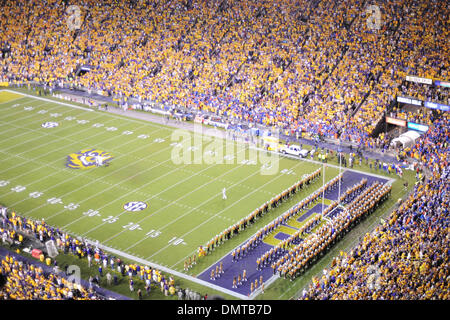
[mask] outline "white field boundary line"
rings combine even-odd
[[[260,186],[260,187],[256,189],[252,192],[246,195],[245,197],[241,198],[237,201],[223,209],[218,213],[219,215],[223,211],[233,206],[238,203],[243,199],[247,197],[258,190],[258,189],[263,187],[267,184],[272,183],[274,179],[275,180],[283,176],[279,175],[273,179]],[[213,218],[215,218],[215,216],[213,216],[197,226],[193,229],[186,233],[179,237],[185,238],[184,237],[189,234],[193,231],[206,223]],[[193,252],[191,252],[191,253],[180,260],[173,265],[171,267],[175,266],[184,260],[185,260],[185,258],[190,256]],[[298,163],[292,168],[295,168],[301,164],[302,163]],[[232,251],[232,249],[230,252],[225,255],[220,259],[222,259]],[[159,250],[160,251],[168,247],[167,245],[166,247]],[[248,238],[242,243],[243,244],[246,242]],[[153,255],[149,257],[146,258],[148,259],[152,257]],[[204,270],[206,270],[210,267],[209,265],[209,267]],[[251,235],[249,238],[252,237]]]
[[[360,242],[359,237],[355,237],[343,250],[346,250],[348,253],[350,248],[354,248],[356,244]],[[374,225],[380,221],[376,218],[367,228],[365,232],[366,233],[371,233],[375,230]],[[380,219],[391,213],[396,204],[395,203],[389,208],[387,208],[386,212],[380,215]],[[397,198],[398,195],[401,194],[403,189],[400,189],[399,191],[394,194],[396,195],[391,197],[394,199]],[[309,281],[304,287],[299,289],[297,292],[298,293],[304,289],[306,289],[309,285],[311,281]],[[287,294],[288,291],[286,291],[281,294],[280,298]],[[322,271],[321,269],[318,274],[315,275],[317,275],[322,274],[323,269]],[[315,276],[313,275],[312,274],[311,279]],[[330,251],[334,249],[332,248],[331,247]],[[348,232],[350,232],[355,229],[353,229]],[[323,268],[326,268],[330,265],[327,266]],[[385,205],[383,203],[381,206]]]
[[[55,149],[52,150],[35,158],[31,159],[25,158],[29,160],[22,162],[14,166],[1,171],[0,170],[0,174],[15,168],[29,162],[39,162],[37,160],[49,154],[53,153],[58,150],[62,149],[68,146],[75,144],[77,142],[73,142],[71,143],[66,145],[62,147]],[[21,153],[9,155],[11,156],[7,158],[15,157],[13,156],[19,157],[23,154],[29,152],[30,152],[38,148],[40,148],[54,142],[55,141],[50,141],[50,142],[36,146],[36,147],[29,149]],[[99,132],[99,133],[84,139],[78,140],[78,142],[83,142],[87,140],[105,133],[106,132]],[[86,128],[86,129],[78,131],[66,137],[70,137],[84,132],[92,128]],[[61,160],[59,159],[56,160],[48,163],[49,164],[44,164],[44,166],[49,166],[49,165],[57,162]],[[111,137],[111,138],[102,141],[108,141],[117,137]],[[9,149],[9,148],[5,150],[1,150],[0,152],[4,152]],[[76,125],[69,127],[71,128],[76,126]],[[20,176],[17,176],[13,178],[16,178]],[[60,168],[55,168],[58,169]]]
[[[364,175],[366,175],[386,180],[388,180],[388,182],[393,183],[396,179],[372,173],[361,171],[354,169],[346,167],[341,167],[342,170],[350,171]],[[305,158],[300,158],[287,154],[282,154],[277,152],[271,151],[267,151],[269,152],[280,155],[280,157],[284,157],[296,160],[301,160],[306,161],[312,163],[318,164],[322,166],[325,164],[322,162]],[[337,165],[327,163],[325,163],[326,168],[327,167],[332,167],[337,169],[341,168]],[[255,149],[262,150],[264,149],[258,148]],[[263,150],[266,151],[268,150]]]
[[[15,100],[26,99],[30,99],[27,97],[21,96],[23,97],[19,97],[3,102],[1,102],[0,105],[6,104],[12,102],[17,101]],[[6,90],[0,90],[0,92],[4,91]]]
[[[78,131],[75,133],[68,136],[60,137],[55,137],[59,140],[67,140],[71,142],[70,146],[71,145],[74,144],[79,143],[80,140],[68,139],[72,136],[83,132],[92,129],[92,125],[86,128],[86,129]],[[26,130],[36,131],[43,135],[48,135],[52,136],[58,132],[51,133],[47,133],[41,132],[37,130],[31,129],[26,128]],[[89,121],[93,121],[99,118],[103,117],[103,115],[94,118],[89,120]],[[101,141],[103,142],[108,141],[114,138],[118,138],[115,135],[114,137]],[[160,130],[154,130],[147,134],[151,135],[152,133],[156,132]],[[141,126],[136,129],[139,130],[146,125],[142,124]],[[114,120],[115,119],[109,119],[111,120],[107,120],[104,124]],[[124,153],[115,152],[114,150],[111,150],[115,153],[119,154],[119,155]],[[66,127],[66,129],[68,128],[72,128],[76,126],[76,123],[74,126]],[[51,141],[51,142],[44,144],[45,145],[46,145],[55,141]],[[106,132],[102,132],[99,134],[108,133]],[[62,148],[55,149],[58,150],[64,148],[63,146]],[[126,127],[126,125],[122,126],[120,127]],[[50,153],[55,151],[53,149]],[[83,141],[87,139],[84,139],[80,141]],[[37,147],[40,147],[44,145],[41,145]],[[25,151],[28,152],[32,150],[30,150]],[[9,155],[12,157],[15,155]],[[94,136],[90,136],[89,138],[93,137]],[[34,160],[30,160],[28,161],[32,161]],[[45,155],[48,154],[47,152]],[[7,150],[11,148],[6,149]],[[19,128],[21,127],[16,127]],[[98,135],[93,135],[96,136]]]
[[[30,171],[25,172],[19,176],[15,176],[10,180],[14,180],[30,173],[40,170],[45,167],[50,167],[56,170],[55,172],[40,179],[32,182],[27,186],[29,186],[46,179],[52,176],[61,172],[67,173],[68,172],[76,174],[77,178],[83,175],[83,173],[79,173],[74,170],[68,171],[57,167],[53,167],[53,164],[60,161],[60,159],[47,163],[43,163],[36,160],[51,153],[57,150],[67,147],[67,144],[63,147],[56,149],[41,155],[39,157],[32,159],[32,160],[19,155],[43,146],[41,145],[26,151],[19,154],[14,154],[14,158],[15,157],[26,159],[26,161],[21,163],[17,165],[2,171],[1,173],[6,172],[17,167],[29,162],[38,162],[43,164]],[[106,132],[99,132],[97,134],[78,141],[82,142],[105,133]],[[105,142],[116,138],[116,136],[110,138],[102,141]],[[83,130],[73,134],[71,136],[90,129],[90,128]],[[6,195],[13,191],[3,194]],[[43,191],[51,189],[49,188]],[[71,145],[75,143],[69,144]],[[0,150],[0,152],[4,152]]]
[[[3,118],[5,117],[2,117],[2,122],[6,123],[6,125],[9,125],[17,121],[22,121],[29,118],[36,116],[33,112],[31,115],[17,119],[12,121],[8,121]],[[22,134],[14,136],[9,139],[2,139],[2,141],[9,141],[10,139],[19,137],[28,133],[29,132],[23,132]],[[18,128],[14,127],[13,128],[6,130],[2,131],[0,134],[0,135],[4,135],[4,134],[17,129]],[[38,120],[32,121],[28,123],[27,121],[26,125],[30,125],[36,123],[38,123],[46,120],[40,119]],[[13,116],[20,113],[25,112],[22,110],[19,111],[12,114]],[[58,108],[59,107],[55,107],[50,110],[51,111]],[[10,114],[8,114],[8,117],[12,115]]]
[[[107,112],[101,112],[105,117],[110,117],[118,119],[124,120],[141,124],[145,123],[150,126],[158,128],[169,129],[173,130],[173,128],[168,128],[168,127],[161,124],[155,124],[155,123],[144,120],[133,118],[125,115],[127,114],[119,115],[114,114]],[[32,98],[40,100],[43,100],[58,104],[67,106],[92,112],[99,112],[101,111],[95,111],[97,110],[78,106],[77,105],[68,103],[60,102],[56,100],[47,99],[14,91],[8,89],[4,89],[0,91],[5,91],[19,94]]]
[[[299,161],[299,160],[317,164],[322,166],[325,164],[319,161],[306,158],[308,157],[302,158],[296,157],[292,155],[279,153],[280,152],[271,151],[260,148],[248,143],[249,149],[254,149],[258,151],[270,152],[271,153],[277,155],[281,158],[287,158]],[[202,134],[208,136],[219,138],[223,140],[231,141],[235,143],[239,143],[244,145],[247,143],[235,141],[230,138],[227,132],[225,135],[219,134],[219,136],[216,135],[216,130],[209,128],[205,129],[207,130],[202,131]],[[391,178],[384,176],[366,172],[344,167],[340,167],[343,169],[361,174],[367,175],[379,178],[388,180],[395,181],[396,179]],[[339,169],[339,166],[333,164],[325,163],[326,167],[331,167]],[[189,128],[182,129],[188,131],[194,131]]]
[[[130,177],[118,184],[113,184],[103,181],[102,180],[111,175],[130,167],[130,165],[121,168],[117,170],[113,171],[109,174],[93,180],[87,184],[63,195],[59,197],[61,197],[69,195],[95,182],[102,182],[111,186],[101,192],[97,193],[90,197],[84,199],[81,203],[87,200],[113,188],[113,187],[117,187],[124,182],[129,180],[142,173],[157,167],[162,163],[157,163],[159,164],[142,171],[137,173],[137,174]],[[151,154],[147,157],[133,162],[130,164],[132,165],[139,162],[156,155],[167,150],[172,147],[170,146],[161,149],[157,152]],[[144,148],[147,148],[150,144],[146,144],[141,147],[131,151],[132,153],[137,152]],[[62,210],[57,213],[47,218],[48,219],[52,218],[62,213],[67,210]],[[118,159],[127,156],[127,154],[122,154],[114,159]],[[129,141],[128,141],[121,145],[129,144]],[[172,161],[169,159],[163,162]],[[29,212],[31,212],[39,208],[36,208]],[[66,182],[73,179],[63,181]],[[169,136],[165,136],[166,139]],[[108,203],[107,205],[112,204]],[[153,144],[157,142],[153,142]],[[173,170],[174,171],[177,169]]]
[[[184,217],[190,213],[196,211],[198,211],[201,206],[209,202],[217,197],[217,195],[214,196],[207,199],[197,206],[192,208],[182,215],[178,217],[169,223],[164,225],[157,230],[163,230],[173,223]],[[181,197],[175,200],[174,202],[177,202],[182,199],[194,192],[204,187],[209,184],[218,180],[217,177],[206,184],[202,185]],[[234,183],[227,188],[231,189],[235,186],[255,175],[259,172],[258,170],[248,176],[244,180]],[[124,250],[128,250],[134,247],[149,238],[149,236],[146,236]],[[221,175],[219,177],[227,174],[234,170],[243,167],[242,166],[237,166]],[[120,233],[104,241],[105,242],[109,241],[118,236],[125,231],[121,231]],[[167,205],[159,209],[154,213],[157,213],[171,205]],[[138,221],[139,224],[147,218],[147,217]],[[217,214],[214,214],[213,217],[217,217]],[[148,258],[152,257],[153,255],[149,257]],[[226,209],[229,207],[225,208]]]
[[[65,103],[53,100],[35,96],[27,94],[22,93],[20,92],[7,89],[4,89],[0,91],[4,91],[12,93],[17,94],[35,99],[45,101],[62,105],[67,106],[73,108],[79,109],[91,112],[92,112],[95,110],[87,108],[78,106],[77,105]]]
[[[172,274],[175,276],[198,284],[215,290],[243,300],[247,300],[248,298],[247,296],[243,295],[216,285],[212,284],[208,282],[185,274],[168,268],[164,266],[157,264],[129,254],[121,251],[93,241],[87,240],[87,242],[104,250],[123,257],[127,259],[132,260],[144,265],[147,265],[167,273]]]
[[[172,174],[174,172],[178,170],[176,168],[167,172],[155,179],[150,181],[139,188],[131,190],[123,195],[119,198],[114,199],[114,201],[108,203],[101,207],[96,209],[98,210],[102,209],[117,202],[121,199],[132,193],[136,193],[137,191],[150,184],[163,178],[168,175]],[[157,163],[157,165],[150,167],[145,170],[140,172],[135,175],[129,177],[121,182],[122,183],[134,178],[136,176],[143,173],[158,167],[161,165]],[[117,186],[118,185],[112,185],[110,187],[83,200],[81,203],[97,196]],[[87,217],[82,216],[72,221],[68,224],[64,225],[66,227],[83,219]],[[105,221],[97,226],[83,234],[83,237],[87,233],[98,228],[98,227],[102,226],[107,223]],[[163,162],[171,161],[171,159],[168,159]],[[158,196],[159,194],[152,196],[152,198]],[[118,217],[120,216],[116,216],[116,218]],[[53,216],[49,217],[52,218]]]
[[[62,137],[58,137],[58,134],[62,131],[66,129],[71,129],[77,126],[78,124],[77,122],[76,124],[64,127],[57,128],[55,129],[61,129],[53,131],[53,135],[57,135],[56,136],[55,140],[52,140],[44,144],[41,144],[35,147],[18,154],[9,154],[9,158],[16,156],[18,156],[36,149],[61,140],[69,140],[73,142],[68,145],[76,144],[76,140],[71,140],[67,138],[84,132],[92,128],[91,127],[81,130],[67,136]],[[1,151],[5,152],[16,147],[42,138],[42,136],[39,136],[33,139],[26,140],[23,142],[7,148]],[[53,150],[45,154],[38,157],[37,159],[41,158],[41,157],[54,152],[63,148],[67,147],[67,145]],[[99,116],[90,120],[94,120],[100,118],[102,118]],[[44,135],[52,135],[47,133],[41,133]],[[31,129],[25,128],[25,130],[35,130]],[[13,130],[16,130],[21,127],[17,127]],[[77,142],[85,140],[78,140]],[[0,171],[0,172],[1,173],[6,170]],[[8,169],[9,170],[15,167],[13,167]],[[29,133],[28,131],[24,134]],[[93,135],[96,136],[99,134],[95,134],[97,135]],[[13,137],[16,138],[17,136]]]
[[[24,129],[26,130],[36,132],[37,132],[43,135],[52,136],[55,134],[50,133],[52,132],[46,133],[42,132],[38,130],[27,128]],[[168,130],[169,129],[162,127],[164,126],[156,127],[159,128],[155,130],[150,132],[149,134],[154,133],[158,131],[164,130]],[[59,137],[58,139],[66,140],[70,141],[74,143],[78,142],[78,141],[64,137]],[[148,124],[141,122],[137,122],[141,125],[138,128],[139,131],[142,127],[146,127]],[[110,149],[112,151],[117,154],[121,155],[124,154],[116,150]],[[171,136],[169,135],[162,137],[165,139]],[[103,116],[103,115],[100,116],[93,119],[93,120]],[[14,126],[17,128],[21,128],[22,127]],[[121,119],[127,121],[128,119],[124,118],[126,119]],[[113,120],[107,120],[108,122]],[[134,127],[133,130],[137,130]]]
[[[128,165],[127,167],[123,167],[120,169],[113,171],[109,174],[93,180],[87,184],[88,185],[95,182],[101,182],[104,178],[117,172],[125,168],[128,168]],[[80,177],[81,173],[80,175],[77,175],[72,178],[63,181],[43,191],[50,189],[51,189],[59,185]],[[35,208],[28,212],[30,213],[44,206],[48,205],[48,203],[45,203],[45,204]],[[84,186],[71,191],[71,192],[65,194],[62,196],[65,196],[85,187],[86,185],[84,185]],[[22,200],[11,205],[12,207],[28,199],[29,198],[26,198]],[[48,166],[55,169],[59,170],[63,170],[64,169],[54,167],[50,165],[46,164],[44,164],[44,166]],[[148,145],[144,145],[144,146],[136,150],[132,152],[134,152],[143,148],[148,147]],[[122,144],[119,147],[123,145],[129,144],[129,141],[127,141]],[[116,157],[117,160],[122,157],[124,156],[118,156],[120,157]],[[115,136],[111,138],[117,138],[117,136]],[[150,156],[155,155],[154,153]]]
[[[155,195],[153,195],[143,201],[149,201],[162,193],[166,192],[172,188],[188,180],[192,179],[193,176],[197,176],[202,172],[210,169],[220,164],[216,164],[212,166],[209,166],[190,176],[165,189],[161,191]],[[171,202],[176,202],[198,189],[203,187],[211,183],[218,178],[214,179],[214,180],[202,185],[181,197]],[[242,164],[231,169],[220,175],[219,177],[227,174],[246,165]],[[130,193],[135,192],[141,189],[149,184],[155,181],[150,181],[139,188],[132,191],[117,199],[120,199],[126,196]],[[169,204],[159,209],[152,214],[152,218],[157,213],[166,208],[171,206],[173,204]],[[103,223],[86,232],[82,235],[85,235],[104,225],[107,223]],[[114,236],[102,242],[106,242],[116,237],[123,232],[127,231],[125,229]],[[115,217],[119,217],[128,211],[123,211]],[[185,164],[182,168],[189,166],[191,164]],[[245,152],[247,150],[243,149],[241,151]],[[168,161],[164,161],[161,165]],[[179,169],[181,168],[176,168]]]
[[[254,193],[258,191],[267,185],[280,178],[284,176],[281,175],[276,175],[276,177],[268,181],[244,196],[239,199],[239,200],[234,202],[217,213],[192,229],[179,237],[183,238],[190,234],[195,230],[202,226],[212,219],[216,218],[218,216],[223,212],[234,206],[240,202]],[[175,220],[170,222],[163,227],[165,228],[173,223],[178,220],[189,214],[189,211],[184,214]],[[148,259],[152,257],[156,254],[168,248],[171,245],[166,245],[166,246],[157,251],[147,258]],[[244,179],[242,181],[246,180],[255,175],[258,171],[255,172],[255,173],[248,176]],[[294,166],[291,169],[298,167],[302,163],[299,163]],[[172,266],[172,267],[184,260],[183,258]],[[207,202],[214,198],[211,198],[201,204],[202,205]],[[239,181],[234,185],[238,185],[241,181]]]

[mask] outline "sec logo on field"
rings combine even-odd
[[[132,212],[142,211],[148,207],[147,203],[140,201],[134,201],[126,203],[123,207],[124,209],[124,210]]]
[[[41,126],[44,128],[53,128],[59,126],[59,123],[57,122],[45,122],[44,124],[43,122]]]

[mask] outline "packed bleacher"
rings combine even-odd
[[[7,255],[1,261],[1,276],[5,278],[5,282],[0,289],[0,300],[7,300],[11,299],[16,300],[103,300],[104,298],[98,295],[91,289],[86,288],[76,282],[72,282],[61,276],[54,273],[46,274],[42,268],[33,264],[17,260],[13,256]]]
[[[211,112],[231,118],[280,128],[288,132],[300,131],[355,142],[367,148],[387,149],[389,138],[386,134],[371,136],[390,104],[399,95],[449,104],[447,88],[405,82],[405,76],[411,75],[449,81],[448,2],[444,1],[392,0],[370,2],[381,7],[381,26],[375,30],[368,24],[367,1],[325,1],[251,0],[197,1],[193,0],[155,1],[74,1],[69,4],[80,6],[80,23],[78,31],[68,28],[67,0],[9,0],[1,2],[0,37],[0,81],[17,82],[35,81],[52,86],[58,83],[69,84],[115,97],[136,98]],[[392,213],[388,221],[366,237],[355,249],[335,259],[331,268],[301,296],[306,299],[448,299],[448,252],[442,248],[448,248],[448,150],[449,146],[448,115],[439,111],[414,113],[396,107],[391,114],[397,118],[431,125],[430,130],[411,147],[401,151],[432,171],[428,181],[418,181],[411,196]],[[96,249],[42,223],[19,217],[3,218],[2,242],[18,240],[17,228],[26,230],[42,241],[53,238],[63,251],[82,256],[94,255]],[[375,265],[381,290],[363,285],[371,275]],[[287,264],[280,271],[293,277],[301,268]],[[90,71],[77,75],[81,66],[90,66]],[[128,266],[137,276],[140,266]],[[330,229],[322,231],[328,238]],[[100,249],[97,254],[106,255]]]
[[[2,79],[13,82],[35,80],[45,84],[68,83],[116,97],[127,98],[132,97],[212,112],[232,118],[282,128],[289,132],[299,131],[352,141],[372,149],[386,144],[386,136],[374,138],[370,136],[389,104],[401,90],[401,86],[407,74],[448,80],[448,61],[439,58],[449,53],[445,30],[449,11],[445,1],[432,1],[429,5],[413,0],[393,0],[373,3],[381,8],[380,26],[375,31],[369,22],[371,13],[366,12],[367,1],[298,1],[294,4],[289,1],[195,1],[191,0],[122,2],[113,0],[99,2],[88,0],[70,3],[79,7],[79,29],[68,28],[75,13],[67,10],[68,1],[53,0],[45,1],[3,1],[1,26],[0,45],[6,49],[0,62]],[[90,71],[77,76],[80,66],[90,66]]]

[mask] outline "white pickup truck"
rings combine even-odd
[[[299,146],[295,145],[289,145],[291,146],[284,145],[280,150],[280,152],[284,154],[288,154],[304,158],[308,155],[309,151],[305,149],[301,149]]]

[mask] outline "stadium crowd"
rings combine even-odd
[[[91,289],[84,288],[82,285],[72,282],[61,276],[54,273],[46,274],[42,268],[29,263],[18,260],[8,254],[1,262],[1,276],[7,279],[0,289],[0,300],[7,300],[11,299],[18,300],[104,300]]]
[[[136,285],[135,281],[139,279],[145,283],[145,289],[147,296],[151,295],[152,288],[159,290],[166,296],[177,296],[187,297],[186,290],[192,299],[196,298],[199,294],[187,288],[185,289],[181,288],[175,283],[175,279],[171,276],[166,275],[158,269],[133,263],[128,263],[115,256],[104,251],[95,244],[89,242],[78,238],[73,237],[57,228],[48,225],[44,220],[38,221],[17,215],[13,209],[8,212],[7,208],[0,206],[1,220],[1,224],[0,233],[2,237],[2,243],[16,247],[21,247],[25,237],[31,237],[43,245],[50,240],[54,241],[57,249],[65,254],[69,254],[82,259],[86,259],[89,267],[98,269],[98,275],[89,281],[92,287],[95,283],[98,285],[101,279],[106,279],[108,285],[120,283],[118,276],[128,280],[130,292],[138,294],[138,298],[142,298],[142,291],[136,289]],[[20,277],[10,281],[11,288],[18,283],[22,284]],[[51,260],[48,256],[44,261],[44,254],[42,254],[40,260],[50,266]],[[29,294],[25,296],[22,295],[12,296],[8,295],[9,298],[30,298]],[[54,280],[57,275],[50,275],[50,281]],[[50,296],[54,293],[52,289]],[[84,297],[91,297],[89,294]],[[57,294],[58,297],[64,297]]]
[[[292,280],[301,274],[333,245],[339,239],[363,218],[374,211],[380,203],[386,200],[390,193],[391,186],[374,183],[355,199],[350,204],[346,209],[338,213],[332,220],[321,225],[318,230],[290,249],[286,249],[286,243],[281,242],[281,251],[284,255],[279,259],[271,263],[272,270],[281,276]]]
[[[353,141],[371,149],[386,145],[387,136],[372,138],[371,134],[389,104],[401,90],[406,74],[448,79],[448,61],[439,58],[448,54],[445,27],[446,1],[435,0],[426,4],[416,0],[375,1],[381,12],[380,25],[369,23],[376,13],[367,10],[366,1],[312,1],[300,0],[294,5],[288,0],[242,1],[232,0],[215,2],[190,0],[125,2],[106,0],[101,3],[92,0],[74,1],[79,11],[68,11],[68,2],[61,0],[3,1],[1,27],[0,44],[5,51],[0,60],[1,79],[12,82],[33,80],[52,86],[58,83],[67,83],[123,99],[135,98],[212,112],[230,118],[279,127],[289,133],[299,131]],[[89,66],[90,70],[77,76],[80,66]]]
[[[278,206],[296,193],[309,185],[318,179],[321,175],[321,167],[312,173],[304,177],[281,193],[275,196],[269,201],[268,201],[255,210],[246,217],[242,219],[211,239],[204,247],[200,245],[198,252],[199,257],[209,254],[211,252],[220,245],[231,238],[235,235],[252,225],[255,221],[263,216],[272,209]],[[299,204],[299,207],[306,207],[306,204],[319,197],[321,191],[317,191],[315,194],[309,197]],[[326,184],[325,189],[330,188],[335,185],[339,178],[337,177]],[[193,262],[191,258],[187,258],[189,260],[184,262],[187,267]],[[268,234],[267,225],[264,234]],[[293,214],[295,210],[291,210],[291,214]]]

